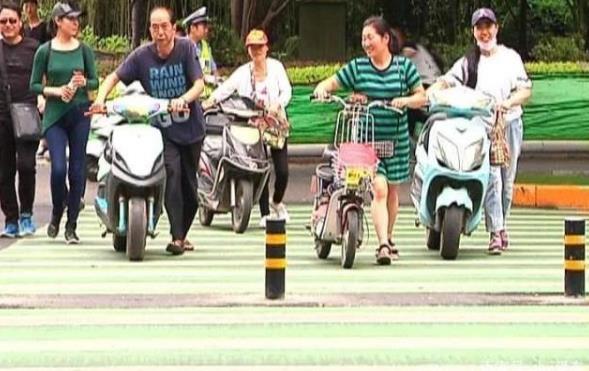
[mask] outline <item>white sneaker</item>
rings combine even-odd
[[[273,201],[272,203],[271,201],[270,206],[277,219],[283,219],[287,223],[289,222],[290,218],[285,205],[282,202],[276,205]]]
[[[260,217],[259,226],[260,228],[265,229],[266,227],[266,221],[268,217],[268,215],[267,215]]]

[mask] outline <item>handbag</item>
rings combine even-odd
[[[42,125],[40,116],[36,105],[29,103],[13,103],[11,95],[11,87],[8,81],[8,77],[2,42],[0,42],[0,78],[5,95],[6,103],[9,109],[12,123],[13,125],[13,131],[15,139],[23,141],[36,141],[41,139],[42,135]]]
[[[497,119],[491,131],[490,163],[493,167],[494,166],[508,167],[510,159],[510,154],[509,149],[506,138],[505,125],[505,121],[504,116],[502,112],[497,112]]]

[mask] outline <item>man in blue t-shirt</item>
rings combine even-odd
[[[173,13],[169,8],[157,6],[150,12],[150,32],[153,41],[136,49],[118,68],[105,79],[100,88],[93,108],[103,107],[106,97],[119,81],[128,84],[139,80],[147,94],[157,98],[171,99],[172,112],[181,112],[188,106],[190,115],[171,114],[159,123],[164,143],[164,156],[167,178],[165,197],[165,205],[171,228],[172,242],[167,245],[166,250],[176,256],[194,248],[186,238],[197,211],[198,204],[196,172],[204,137],[204,120],[201,106],[196,101],[203,91],[204,83],[194,44],[187,39],[175,37],[175,22]]]

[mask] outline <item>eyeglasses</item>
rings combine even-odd
[[[78,22],[79,20],[79,18],[75,16],[65,16],[64,18],[71,22]]]
[[[15,25],[18,21],[18,19],[14,18],[2,18],[4,19],[0,19],[0,24],[2,25],[6,25],[8,23],[12,24],[10,25]]]

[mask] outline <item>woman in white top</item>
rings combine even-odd
[[[526,73],[523,63],[517,52],[503,45],[497,45],[497,35],[499,28],[495,14],[491,9],[481,8],[474,12],[472,18],[473,33],[477,46],[474,50],[458,60],[447,74],[440,78],[430,89],[439,89],[461,84],[491,94],[497,101],[497,109],[504,113],[506,124],[506,137],[510,152],[510,161],[507,167],[492,166],[489,185],[485,201],[485,212],[487,229],[490,233],[489,254],[499,255],[508,247],[508,237],[506,229],[506,221],[511,205],[518,158],[520,154],[523,139],[522,106],[530,98],[532,84]]]
[[[224,100],[236,92],[240,96],[249,97],[266,108],[270,112],[286,118],[285,110],[292,97],[292,88],[284,67],[279,61],[268,57],[268,38],[262,30],[253,29],[248,35],[245,42],[251,61],[241,66],[220,86],[212,93],[210,98],[202,104],[204,109]],[[269,197],[268,185],[265,186],[260,199],[260,207],[261,215],[260,226],[265,227],[267,217],[270,213],[270,206],[277,217],[284,219],[288,222],[289,217],[285,206],[282,202],[288,182],[288,168],[287,143],[281,148],[270,148],[273,161],[275,174],[274,192],[271,203]]]

